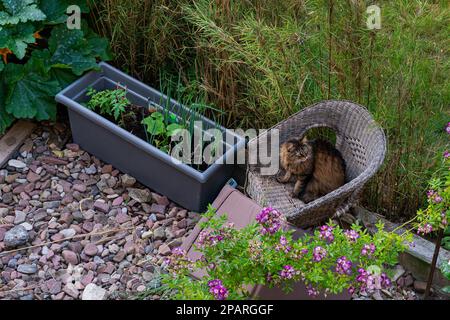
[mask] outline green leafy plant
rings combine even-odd
[[[118,86],[115,90],[105,90],[98,92],[92,88],[88,88],[87,95],[91,98],[86,105],[90,110],[97,110],[100,114],[113,116],[116,121],[122,116],[130,102],[125,95],[127,94],[126,89],[122,88]]]
[[[0,54],[3,58],[0,64],[0,133],[4,132],[7,127],[17,118],[23,118],[40,120],[55,119],[56,115],[56,104],[54,96],[78,76],[89,70],[97,68],[97,59],[107,60],[111,59],[108,41],[99,37],[87,27],[86,22],[82,20],[82,26],[80,30],[71,30],[67,28],[66,21],[68,17],[66,13],[67,7],[71,5],[78,5],[83,13],[89,12],[87,1],[79,0],[70,1],[66,0],[59,1],[45,0],[0,0]]]
[[[166,118],[163,113],[156,111],[149,116],[145,117],[142,121],[142,123],[145,127],[147,132],[150,136],[148,138],[149,142],[154,145],[161,150],[168,153],[170,152],[171,137],[178,132],[177,131],[185,128],[183,125],[178,123],[178,119],[174,114],[170,113],[166,113]]]
[[[163,276],[163,283],[176,292],[172,299],[245,299],[250,297],[249,286],[264,285],[271,287],[280,286],[287,292],[291,291],[293,282],[302,281],[306,284],[309,295],[339,293],[346,289],[352,294],[356,290],[368,292],[390,286],[388,267],[397,263],[398,254],[404,250],[407,242],[412,240],[411,234],[407,232],[400,234],[385,231],[382,223],[377,224],[378,231],[371,236],[358,225],[353,225],[350,230],[344,230],[330,222],[316,230],[313,235],[305,235],[297,240],[293,239],[293,231],[287,228],[281,214],[273,208],[264,208],[256,217],[256,222],[238,230],[233,225],[225,224],[226,216],[217,217],[214,207],[210,206],[204,216],[209,220],[201,225],[202,230],[197,239],[195,249],[201,253],[202,257],[195,261],[190,260],[181,248],[175,248],[166,262],[168,273]],[[197,281],[190,276],[193,271],[201,272],[205,275]]]
[[[439,167],[429,182],[429,189],[427,192],[427,207],[424,209],[418,209],[416,219],[418,220],[415,222],[418,234],[426,234],[443,229],[444,231],[443,246],[449,248],[450,240],[449,234],[450,206],[450,152],[446,149],[441,157]],[[445,131],[447,136],[450,137],[450,121],[446,126]]]

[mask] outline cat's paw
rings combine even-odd
[[[304,202],[306,204],[315,200],[315,198],[310,196],[302,196],[304,197],[300,197],[300,200]]]
[[[278,176],[277,175],[276,180],[277,182],[281,183],[285,183],[285,182],[283,178],[284,177]]]

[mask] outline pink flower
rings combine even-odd
[[[368,244],[365,244],[361,250],[361,255],[371,257],[375,251],[376,250],[376,246],[372,243]]]
[[[184,256],[186,253],[187,252],[180,247],[176,247],[172,249],[171,253],[176,256]]]
[[[449,151],[445,151],[443,155],[445,159],[450,158],[450,152]]]
[[[307,292],[309,296],[316,297],[319,295],[319,291],[315,289],[315,288],[311,286],[313,285],[308,285],[307,288]]]
[[[228,291],[223,285],[221,280],[217,279],[207,282],[210,289],[209,292],[213,294],[216,300],[225,300],[228,296]]]
[[[273,234],[277,232],[281,227],[282,223],[282,217],[280,212],[273,208],[269,207],[265,208],[263,208],[263,209],[256,217],[256,219],[261,226],[261,231],[260,231],[262,235],[269,234]]]
[[[288,279],[292,279],[296,273],[295,269],[291,266],[289,265],[287,265],[283,267],[282,271],[280,271],[280,274],[281,278]]]
[[[431,233],[433,230],[433,228],[431,224],[427,223],[425,225],[421,226],[418,227],[417,234],[421,234],[423,235]]]
[[[439,203],[443,201],[443,199],[436,191],[432,190],[428,190],[427,192],[427,196],[429,200],[433,201],[435,203]]]
[[[344,233],[347,239],[351,242],[356,242],[356,240],[360,237],[359,233],[354,230],[346,230]]]
[[[320,227],[320,231],[319,238],[322,239],[327,240],[325,241],[331,242],[334,240],[334,236],[332,232],[334,228],[331,226],[324,225]]]
[[[320,262],[327,254],[327,250],[319,246],[318,246],[314,248],[313,253],[313,261],[318,262]]]
[[[286,253],[290,252],[291,250],[291,248],[288,244],[287,238],[285,236],[281,236],[278,244],[276,245],[275,250],[278,251],[282,251]]]
[[[379,275],[369,273],[366,269],[360,268],[358,271],[358,275],[356,279],[360,284],[361,288],[361,292],[371,292],[377,289],[383,289],[387,288],[391,286],[391,281],[384,272]]]
[[[336,266],[336,272],[339,274],[349,274],[351,273],[352,263],[349,259],[344,256],[338,258]]]

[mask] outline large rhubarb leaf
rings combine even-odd
[[[4,68],[4,64],[2,60],[0,58],[0,73]]]
[[[33,36],[35,29],[31,23],[26,23],[13,26],[4,27],[4,28],[0,30],[0,48],[8,48],[20,59],[24,58],[28,44],[36,42]]]
[[[37,7],[37,0],[2,0],[3,6],[3,11],[0,11],[0,25],[14,24],[15,25],[20,22],[24,23],[28,21],[43,21],[46,17],[44,13]]]
[[[40,4],[40,8],[44,13],[47,17],[46,22],[48,24],[57,24],[66,22],[68,16],[66,12],[68,7],[72,5],[76,5],[79,6],[82,13],[89,13],[89,7],[86,0],[57,0],[59,1],[51,0],[41,0]]]
[[[0,134],[3,134],[9,126],[13,123],[14,119],[10,114],[8,114],[1,103],[2,102],[1,100],[2,98],[0,96]]]
[[[33,51],[32,56],[33,61],[35,69],[42,73],[47,74],[53,79],[57,81],[61,90],[74,81],[78,78],[73,73],[69,66],[62,64],[51,64],[51,55],[48,49],[44,50],[39,50]]]
[[[44,74],[40,71],[44,68],[41,61],[31,58],[26,65],[10,64],[5,66],[4,75],[7,89],[5,101],[6,105],[6,111],[17,118],[35,118],[38,120],[55,119],[56,115],[56,104],[53,97],[61,90],[58,82],[50,77],[48,74]]]
[[[54,65],[65,65],[71,67],[75,75],[79,75],[88,70],[97,68],[96,57],[100,57],[106,60],[110,59],[109,53],[107,52],[108,46],[106,39],[101,38],[90,35],[90,38],[85,37],[85,32],[82,30],[70,30],[64,25],[57,25],[52,31],[49,43],[49,49],[52,54],[51,63]]]
[[[14,119],[11,115],[6,112],[5,107],[5,87],[2,78],[2,73],[0,73],[0,134],[4,133],[7,128],[11,125]],[[3,63],[1,62],[0,62],[0,66]],[[1,71],[1,66],[0,68]]]
[[[95,32],[90,29],[86,28],[83,28],[86,39],[89,44],[89,48],[91,48],[93,54],[97,57],[104,61],[107,61],[112,59],[112,54],[110,48],[108,39],[106,38],[99,37]]]
[[[57,81],[61,90],[68,86],[70,84],[74,82],[78,77],[75,75],[73,73],[70,69],[62,68],[55,68],[57,67],[53,68],[49,71],[49,74],[52,78],[53,79]]]

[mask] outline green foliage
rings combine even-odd
[[[56,119],[56,104],[54,96],[83,72],[97,68],[96,59],[110,60],[108,41],[99,37],[83,23],[81,30],[69,30],[65,23],[67,18],[66,10],[69,5],[75,4],[81,7],[82,12],[88,12],[87,2],[79,0],[75,1],[27,0],[1,0],[0,5],[0,49],[7,63],[0,62],[0,133],[3,133],[15,118],[25,118],[41,120]],[[8,54],[16,57],[10,60]],[[48,38],[44,34],[51,34]]]
[[[117,89],[111,90],[105,90],[98,92],[92,88],[88,88],[87,95],[91,97],[89,101],[86,106],[91,110],[95,110],[101,114],[106,115],[113,116],[116,121],[122,116],[125,111],[125,108],[130,105],[130,101],[126,98],[126,89],[120,88],[118,85]]]
[[[169,273],[163,276],[163,283],[176,292],[173,299],[215,299],[209,290],[209,280],[219,279],[227,290],[229,299],[249,299],[248,287],[257,285],[280,286],[287,292],[291,290],[293,281],[304,281],[312,290],[320,290],[326,294],[343,292],[346,288],[363,289],[364,283],[359,277],[362,268],[371,275],[384,277],[383,270],[397,263],[398,254],[404,250],[406,241],[411,241],[411,235],[407,233],[400,235],[384,231],[383,223],[377,223],[378,230],[372,237],[358,225],[353,225],[352,230],[359,236],[352,240],[344,230],[330,223],[327,227],[332,232],[332,239],[325,239],[321,230],[316,230],[313,235],[306,235],[294,241],[292,231],[280,229],[273,233],[261,231],[261,224],[253,223],[239,230],[230,225],[224,223],[226,219],[224,215],[217,217],[214,207],[210,206],[204,216],[209,220],[201,225],[202,231],[197,240],[196,248],[204,257],[193,262],[175,250],[169,259],[167,266]],[[348,272],[337,272],[337,259],[346,257],[352,264]],[[205,276],[197,281],[192,279],[190,273],[200,270],[206,272]],[[318,246],[326,250],[326,255],[320,260],[315,257],[315,250]],[[371,254],[364,253],[364,247],[372,243],[376,247]],[[292,268],[290,276],[282,275],[287,266]]]
[[[67,19],[66,11],[68,7],[72,5],[76,5],[80,7],[82,13],[89,13],[89,8],[87,4],[87,1],[83,0],[60,0],[56,1],[41,1],[40,8],[46,16],[46,24],[56,24],[65,23]]]
[[[448,221],[450,221],[450,156],[447,150],[444,156],[443,156],[439,170],[434,175],[429,184],[429,190],[427,191],[428,203],[425,209],[419,209],[417,212],[417,218],[416,227],[419,233],[425,234],[443,229],[447,233],[443,240],[443,245],[448,247],[450,240],[448,233]]]
[[[169,153],[170,151],[171,138],[180,130],[185,129],[185,127],[183,124],[179,124],[176,116],[171,113],[167,113],[163,114],[160,112],[156,111],[142,120],[142,123],[145,127],[147,132],[150,136],[148,140],[157,147],[163,151]]]
[[[88,70],[96,68],[96,57],[107,60],[109,56],[107,55],[108,43],[106,39],[100,39],[87,29],[79,30],[70,30],[63,24],[54,27],[49,42],[49,49],[52,54],[50,61],[51,65],[63,65],[66,67],[71,68],[75,75],[79,75]]]
[[[4,10],[0,12],[0,26],[9,24],[16,25],[20,22],[24,23],[28,21],[41,21],[46,18],[45,14],[38,8],[37,0],[2,0],[3,8],[0,5],[0,8]]]
[[[0,30],[0,48],[7,48],[11,50],[20,59],[24,58],[26,51],[28,45],[35,42],[35,39],[33,35],[35,31],[33,25],[29,24],[19,24],[21,25],[5,27]]]
[[[446,277],[449,281],[450,279],[450,260],[448,261],[443,261],[441,267],[441,271],[445,278]],[[442,289],[442,290],[447,293],[450,294],[450,286],[447,286]]]
[[[16,118],[35,118],[39,120],[54,119],[56,115],[56,111],[54,97],[57,93],[61,89],[57,81],[53,79],[36,66],[39,63],[32,58],[25,65],[13,64],[9,64],[5,67],[4,74],[4,81],[7,88],[5,100],[5,110],[10,114]]]

